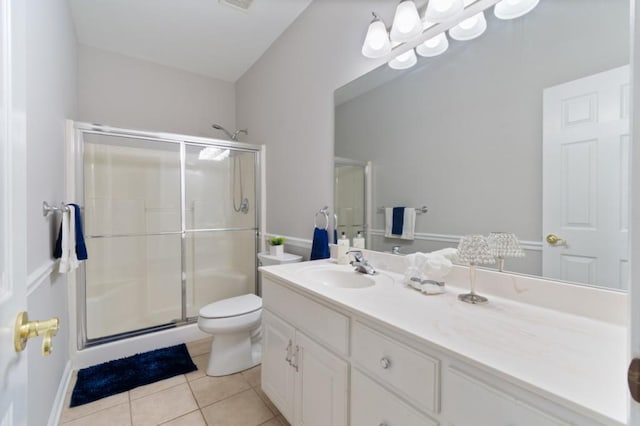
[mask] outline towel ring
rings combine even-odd
[[[317,212],[316,212],[314,216],[314,227],[317,228],[321,228],[325,230],[328,228],[329,223],[328,206],[326,206]],[[322,215],[324,219],[324,226],[320,227],[318,225],[318,215]]]

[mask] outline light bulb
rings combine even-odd
[[[430,0],[426,9],[424,18],[430,22],[439,23],[451,20],[461,13],[464,8],[464,0]]]
[[[484,16],[484,12],[481,12],[471,17],[466,19],[449,30],[450,37],[456,40],[463,41],[470,40],[478,37],[484,33],[487,27],[486,20]]]
[[[518,18],[528,13],[538,5],[539,0],[502,0],[495,5],[494,9],[494,13],[497,18],[505,20]]]
[[[390,34],[391,40],[397,42],[406,42],[420,35],[422,31],[422,23],[415,4],[412,0],[403,0],[398,4],[394,18]]]
[[[393,69],[399,70],[411,68],[413,66],[417,63],[417,58],[415,53],[413,49],[406,52],[399,55],[387,64]]]
[[[384,23],[373,13],[374,19],[370,24],[362,48],[362,53],[365,57],[372,58],[378,58],[384,56],[390,52],[391,48],[388,34]]]
[[[437,56],[443,53],[448,49],[449,45],[448,40],[445,33],[443,32],[427,40],[418,46],[416,47],[416,51],[420,56],[427,57],[432,57]]]

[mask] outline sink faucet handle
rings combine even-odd
[[[355,262],[362,262],[364,259],[363,254],[361,250],[350,250],[346,252],[348,253],[346,254],[352,254]]]

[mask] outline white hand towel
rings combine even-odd
[[[393,212],[393,208],[389,207],[388,207],[384,209],[385,211],[385,232],[384,236],[387,238],[398,238],[392,234]]]
[[[69,221],[70,215],[69,211],[65,210],[62,213],[62,218],[61,231],[62,235],[61,240],[61,254],[59,268],[59,273],[64,273],[68,272],[69,268]]]
[[[414,240],[415,226],[416,216],[416,212],[415,208],[404,208],[403,230],[402,234],[400,238],[406,240]]]
[[[80,264],[77,257],[76,246],[76,235],[75,212],[75,207],[71,205],[68,205],[69,223],[69,263],[68,270],[70,271],[74,270],[78,268]]]

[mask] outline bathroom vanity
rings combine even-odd
[[[484,425],[620,425],[626,423],[626,364],[627,332],[622,322],[606,316],[592,317],[507,297],[510,293],[488,294],[490,301],[485,305],[470,305],[457,301],[457,294],[465,292],[465,267],[458,267],[450,277],[445,295],[427,296],[403,285],[399,267],[382,270],[375,276],[354,273],[350,266],[335,265],[328,260],[261,268],[264,314],[262,389],[292,425],[375,425],[398,426],[431,425],[479,426]],[[527,288],[529,277],[514,278],[511,292],[535,299],[536,289]],[[581,305],[597,304],[594,294],[585,294],[572,302]],[[483,290],[483,279],[506,277],[489,271],[479,273],[479,290]],[[622,301],[624,296],[607,293],[603,302]],[[499,293],[487,282],[485,291]]]

